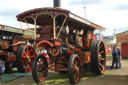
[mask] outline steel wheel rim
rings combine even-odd
[[[99,48],[98,52],[99,50],[98,55],[98,60],[99,66],[101,73],[104,73],[106,64],[106,58],[105,47],[103,42],[101,42],[99,46]]]
[[[28,46],[23,50],[22,59],[22,65],[26,73],[28,73],[32,71],[32,64],[34,59],[36,55],[34,50],[33,47],[29,46]]]
[[[81,71],[81,67],[80,62],[78,58],[75,58],[73,62],[72,68],[73,78],[75,81],[76,82],[78,82],[80,79]]]
[[[42,58],[39,58],[36,64],[36,70],[37,76],[40,82],[42,82],[46,79],[47,73],[46,69],[45,71],[46,65],[46,64]]]

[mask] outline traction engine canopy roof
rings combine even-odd
[[[51,16],[53,18],[55,18],[59,15],[63,15],[68,17],[67,24],[72,27],[72,25],[75,27],[79,26],[79,28],[83,28],[87,27],[87,28],[95,30],[96,29],[98,29],[103,31],[106,29],[94,23],[89,21],[74,14],[67,10],[59,8],[36,8],[38,9],[33,9],[22,13],[16,16],[18,21],[25,22],[25,18],[27,22],[27,23],[34,24],[34,21],[36,21],[36,26],[37,25],[42,26],[42,24],[45,24],[46,22],[49,23],[49,19],[50,20],[52,19],[48,17]],[[40,16],[41,18],[41,19],[37,21],[36,20],[39,15],[40,15],[42,14],[47,14],[50,16]],[[45,23],[43,23],[44,21]]]

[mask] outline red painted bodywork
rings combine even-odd
[[[87,51],[86,54],[86,63],[90,63],[91,61],[91,55],[90,51]]]
[[[8,55],[7,60],[7,62],[15,62],[16,60],[16,55]]]
[[[5,49],[9,48],[10,43],[8,42],[10,41],[2,41],[2,47],[0,48]]]
[[[41,46],[45,44],[45,43],[51,46],[52,48],[53,44],[52,43],[46,40],[41,40],[43,41],[38,42],[36,46],[37,47]],[[44,47],[46,46],[42,46]]]
[[[16,60],[16,55],[13,54],[13,53],[5,51],[1,51],[0,49],[0,56],[3,60],[4,58],[6,62],[10,63],[11,62],[15,62]]]
[[[128,43],[122,43],[121,46],[121,56],[124,58],[128,57]]]

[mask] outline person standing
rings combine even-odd
[[[119,48],[120,47],[117,48],[118,54],[118,60],[119,68],[121,68],[121,52]]]
[[[114,46],[113,49],[112,53],[113,59],[111,69],[113,69],[115,62],[116,64],[115,70],[116,69],[118,68],[118,52]]]

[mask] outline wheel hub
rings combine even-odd
[[[79,72],[79,68],[77,67],[75,67],[76,72]]]

